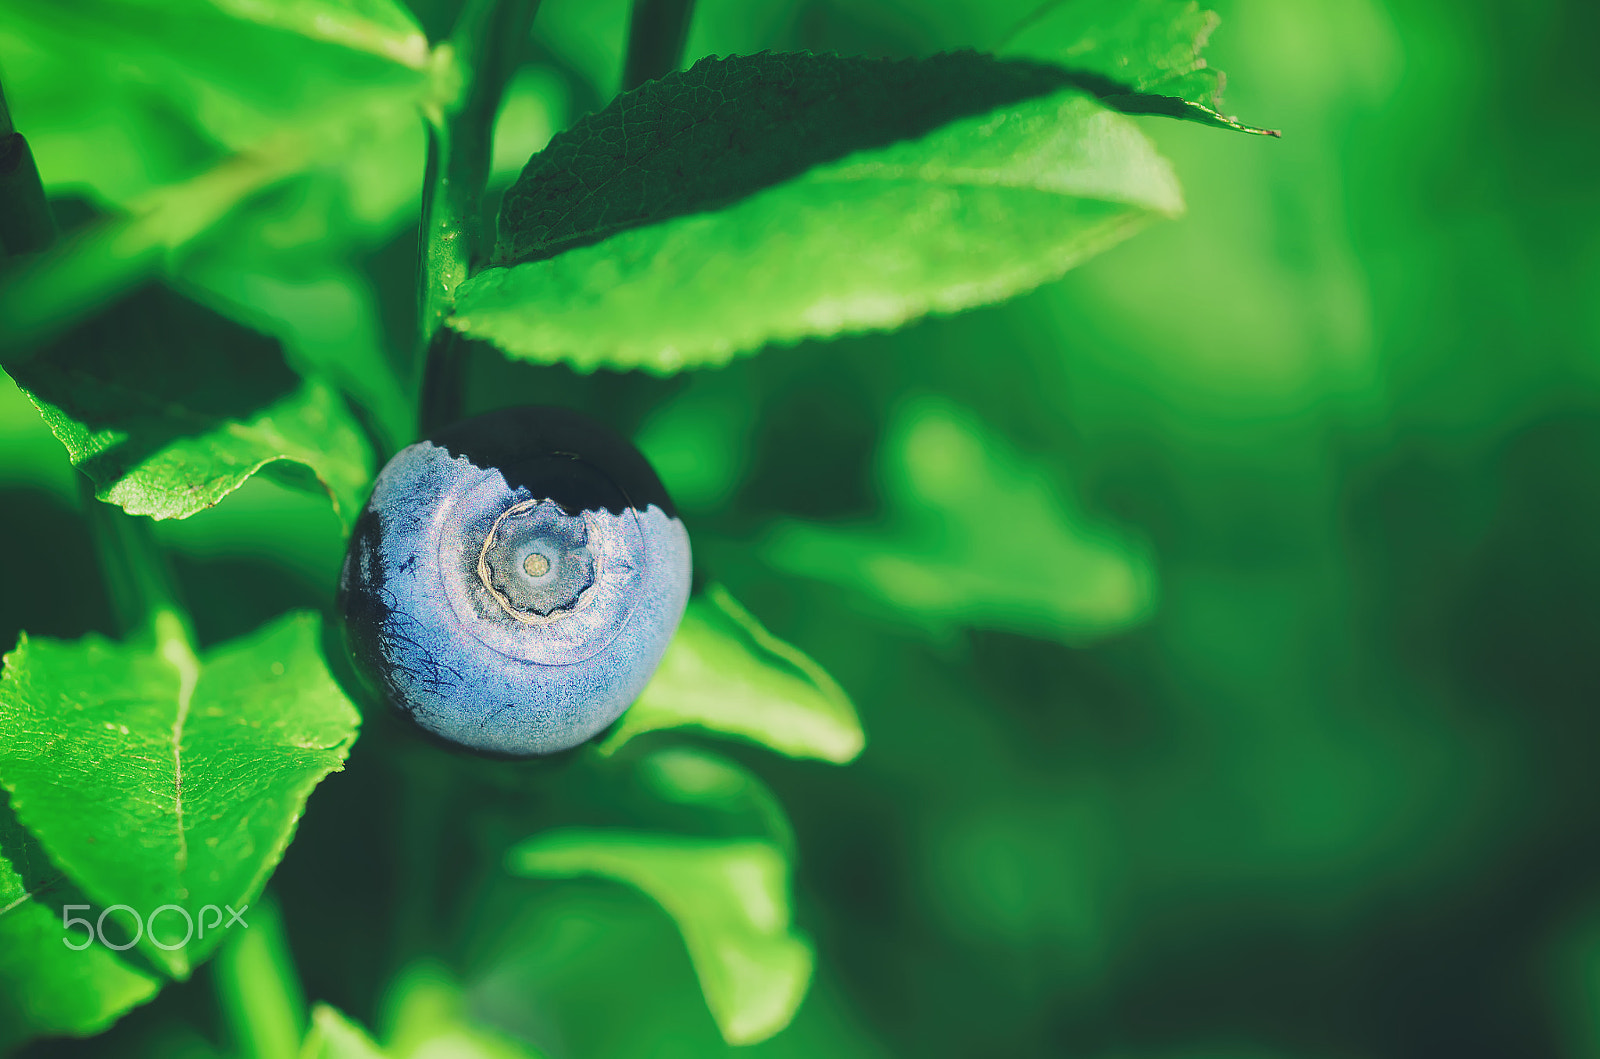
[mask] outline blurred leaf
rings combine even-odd
[[[517,845],[507,857],[511,872],[528,876],[561,878],[596,875],[631,884],[659,903],[681,930],[709,1007],[725,1039],[732,1044],[756,1043],[773,1035],[790,1023],[813,974],[813,955],[809,944],[792,930],[789,897],[789,865],[779,849],[767,842],[710,840],[660,834],[571,829],[544,834]]]
[[[386,57],[419,70],[425,65],[429,48],[426,36],[409,9],[393,0],[208,0],[217,7],[235,17]]]
[[[216,1005],[228,1030],[227,1036],[245,1053],[242,1059],[287,1059],[299,1053],[307,1020],[306,1004],[286,934],[283,915],[273,894],[266,890],[250,906],[247,930],[228,930],[209,971]]]
[[[426,960],[409,965],[390,985],[384,1003],[386,1018],[385,1051],[395,1059],[538,1059],[538,1052],[521,1043],[477,1025],[468,1018],[463,991],[441,966]]]
[[[720,585],[710,585],[703,595],[692,598],[683,620],[655,676],[600,747],[601,754],[613,754],[635,736],[649,731],[688,726],[751,740],[792,757],[810,757],[844,764],[860,753],[865,741],[855,710],[847,696],[824,670],[799,650],[773,636]]]
[[[262,249],[310,248],[332,260],[390,232],[420,187],[422,144],[418,107],[449,106],[459,88],[459,75],[449,51],[435,52],[421,69],[227,17],[206,0],[154,5],[143,0],[90,0],[73,6],[20,0],[9,8],[0,44],[22,56],[20,72],[7,68],[6,93],[26,125],[47,186],[91,191],[97,202],[123,211],[117,218],[86,228],[0,283],[0,351],[10,361],[173,262],[172,255],[203,237],[236,207],[279,182],[298,175],[314,200],[301,212],[309,223],[286,225],[281,202],[273,202],[248,222],[219,235]],[[251,10],[285,10],[265,0]]]
[[[717,213],[699,215],[629,232],[547,261],[484,271],[461,287],[451,327],[526,360],[569,363],[580,370],[642,368],[659,374],[717,363],[772,342],[897,327],[930,312],[951,312],[1010,297],[1054,278],[1163,215],[1176,215],[1182,207],[1171,173],[1131,124],[1079,95],[1018,106],[990,127],[976,118],[927,137],[910,148],[893,148],[813,171],[774,191]],[[972,158],[968,141],[987,132],[986,158]]]
[[[300,1053],[300,1059],[386,1059],[387,1053],[376,1045],[364,1029],[330,1005],[318,1003],[311,1012],[311,1025]]]
[[[100,1032],[129,1008],[149,1000],[159,990],[159,980],[124,963],[110,950],[98,945],[76,952],[63,944],[62,892],[66,890],[64,877],[48,862],[36,841],[19,825],[0,794],[0,1050],[36,1036],[88,1035]]]
[[[281,339],[291,363],[331,379],[369,411],[392,452],[409,441],[415,426],[415,411],[388,353],[373,283],[347,266],[329,262],[309,273],[295,275],[279,269],[261,252],[247,258],[189,261],[183,275],[223,303],[229,317]]]
[[[1073,642],[1121,629],[1146,618],[1154,605],[1154,577],[1146,551],[1108,527],[1091,524],[1055,487],[1046,468],[1031,463],[964,410],[934,398],[903,406],[883,445],[881,475],[887,511],[883,525],[848,527],[791,522],[778,525],[763,546],[763,557],[778,569],[877,597],[903,618],[942,635],[959,626],[997,628]]]
[[[749,442],[758,412],[752,392],[740,377],[728,372],[697,373],[682,390],[654,406],[645,422],[635,431],[633,440],[657,471],[679,508],[703,512],[725,506],[733,497],[752,456]]]
[[[34,79],[17,85],[16,107],[30,106],[35,97],[41,99],[41,120],[50,125],[69,118],[64,109],[95,114],[102,106],[70,82],[72,66],[142,88],[141,97],[165,100],[165,108],[222,149],[241,149],[293,123],[338,110],[355,97],[374,99],[414,98],[429,89],[434,72],[419,32],[412,27],[390,42],[406,61],[328,42],[361,21],[354,4],[323,0],[83,0],[69,5],[42,0],[8,0],[8,30],[41,52]],[[374,11],[390,5],[377,1],[362,5]],[[332,16],[336,8],[345,8],[345,17]]]
[[[1128,93],[1164,97],[1175,105],[1165,111],[1148,99],[1135,103],[1138,112],[1159,113],[1251,133],[1270,134],[1221,115],[1223,74],[1210,68],[1200,54],[1220,20],[1216,13],[1202,8],[1193,0],[1048,0],[1027,18],[1000,50],[1004,56],[1044,60],[1103,76]],[[1099,92],[1115,107],[1125,102],[1115,92],[1105,88]]]
[[[243,327],[165,287],[149,287],[101,314],[9,373],[38,408],[77,468],[91,479],[97,496],[134,514],[180,519],[215,504],[263,468],[292,485],[325,491],[347,525],[359,509],[370,477],[371,449],[337,394],[319,379],[302,380],[285,364],[279,343]]]
[[[142,916],[173,903],[197,917],[204,905],[242,907],[254,899],[284,852],[311,791],[326,774],[339,769],[355,737],[360,718],[329,673],[318,646],[320,620],[310,613],[296,613],[195,659],[181,640],[164,639],[153,648],[113,643],[94,635],[70,642],[22,637],[0,676],[0,782],[10,791],[15,814],[86,896],[103,905],[127,904]],[[214,949],[223,932],[213,931],[171,951],[142,936],[143,952],[174,977],[183,978]]]
[[[640,759],[636,766],[637,774],[654,794],[669,801],[712,811],[731,821],[753,819],[762,832],[792,857],[796,849],[793,830],[781,805],[771,791],[750,771],[730,760],[696,747],[677,746],[659,749]]]

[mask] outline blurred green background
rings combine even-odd
[[[1224,20],[1207,56],[1230,75],[1228,111],[1286,132],[1277,143],[1151,118],[1140,123],[1176,165],[1191,209],[1027,298],[900,332],[773,350],[718,371],[661,380],[474,361],[472,410],[533,400],[588,406],[636,435],[684,506],[700,565],[831,672],[857,701],[870,742],[846,769],[734,750],[782,800],[798,837],[797,916],[819,947],[819,976],[794,1026],[751,1054],[843,1056],[1336,1057],[1600,1056],[1600,768],[1600,177],[1599,6],[1577,0],[1499,4],[1481,0],[1216,0]],[[469,826],[440,870],[427,946],[456,968],[476,1016],[557,1056],[700,1056],[724,1052],[675,930],[644,898],[611,884],[512,881],[474,860]],[[184,275],[273,317],[302,359],[356,342],[394,360],[409,348],[417,170],[375,165],[391,193],[319,177],[253,199],[224,248],[194,254]],[[275,881],[308,992],[377,1024],[397,957],[391,914],[414,897],[404,843],[427,813],[487,814],[489,790],[435,802],[391,765],[392,738],[369,730],[346,771],[320,790]],[[344,545],[327,504],[257,479],[211,512],[162,527],[207,643],[240,634],[291,605],[325,605]],[[59,443],[9,386],[0,397],[0,640],[110,628],[103,590]],[[191,170],[208,145],[122,85],[92,111],[127,142],[94,148],[24,32],[0,26],[0,76],[47,179],[111,204]],[[688,48],[695,55],[798,47],[880,55],[993,45],[1028,5],[900,0],[701,1]],[[620,74],[626,3],[547,0],[496,151],[501,185],[553,130],[610,98]],[[204,1054],[210,1004],[203,978],[136,1012],[83,1054]],[[525,831],[584,811],[557,767],[519,813]],[[964,507],[963,458],[1040,503],[1030,517],[1004,518],[1006,493]],[[420,134],[403,121],[374,135],[373,158],[420,159]],[[432,34],[449,25],[452,4],[415,5]]]

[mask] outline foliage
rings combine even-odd
[[[529,38],[494,39],[505,5],[477,0],[0,0],[0,84],[47,187],[56,228],[50,248],[0,256],[0,1048],[31,1055],[1512,1055],[1593,1049],[1593,25],[1582,5],[1223,4],[1227,27],[1190,0],[738,4],[700,0],[682,70],[615,96],[629,20],[624,0],[545,0]],[[572,404],[631,432],[660,468],[693,532],[701,588],[655,681],[610,733],[549,762],[465,760],[365,709],[323,627],[349,520],[374,469],[414,436],[425,349],[466,351],[466,402]],[[169,950],[128,914],[248,906],[249,926]],[[1214,132],[1262,132],[1228,116],[1210,53],[1250,71],[1239,98],[1283,144]]]

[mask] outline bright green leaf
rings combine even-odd
[[[660,834],[572,829],[544,834],[516,846],[508,856],[508,867],[519,875],[560,878],[595,875],[633,885],[657,902],[677,922],[713,1016],[728,1043],[749,1044],[771,1037],[789,1023],[805,994],[814,966],[810,944],[792,930],[789,897],[789,865],[777,846],[762,841],[702,839]]]
[[[751,740],[787,755],[844,763],[854,758],[864,746],[864,736],[851,701],[821,667],[797,649],[772,635],[720,585],[711,585],[703,595],[693,598],[657,673],[599,749],[609,755],[636,736],[648,731],[689,726]]]
[[[112,951],[96,944],[78,952],[64,945],[62,939],[82,937],[63,928],[62,904],[74,902],[64,876],[50,864],[37,844],[18,823],[0,793],[0,1051],[31,1037],[57,1035],[90,1035],[101,1031],[128,1009],[155,996],[159,980],[124,963]]]
[[[206,905],[241,907],[254,900],[286,848],[312,788],[328,773],[342,768],[360,718],[329,672],[320,652],[318,617],[298,612],[196,658],[180,639],[168,637],[152,648],[110,642],[96,635],[68,642],[22,636],[0,675],[0,784],[10,791],[15,814],[57,864],[90,899],[103,906],[125,904],[142,916],[174,903],[197,919]],[[143,952],[181,979],[221,941],[223,930],[214,929],[171,951],[142,938]],[[181,916],[169,912],[161,942],[171,943],[181,936]]]
[[[303,380],[285,364],[279,344],[163,287],[150,287],[117,305],[10,372],[66,448],[71,462],[92,481],[97,496],[134,514],[180,519],[213,505],[264,468],[288,484],[325,491],[346,523],[354,519],[370,477],[371,449],[338,394],[318,379]]]
[[[790,522],[777,527],[762,548],[765,559],[778,569],[874,596],[903,618],[943,635],[960,625],[996,628],[1074,642],[1127,627],[1147,617],[1154,604],[1154,577],[1146,550],[1113,528],[1089,520],[1053,483],[1051,470],[1028,461],[964,410],[932,398],[906,405],[888,431],[880,473],[887,509],[884,524],[846,527]]]
[[[1127,101],[1109,86],[1098,91],[1109,103],[1142,113],[1159,113],[1252,133],[1268,133],[1221,115],[1223,74],[1210,68],[1200,54],[1220,19],[1193,0],[1049,0],[1031,15],[1000,50],[1004,56],[1048,61],[1101,76],[1127,93],[1159,98]],[[1163,109],[1158,99],[1170,100],[1172,107]]]
[[[300,1053],[300,1059],[386,1059],[387,1053],[378,1046],[364,1029],[332,1006],[325,1004],[316,1004],[311,1013],[311,1025]]]
[[[538,361],[566,361],[578,368],[639,368],[662,373],[722,362],[766,343],[897,327],[928,313],[947,313],[1008,298],[1052,279],[1152,222],[1182,212],[1182,201],[1172,170],[1130,121],[1073,90],[949,124],[926,136],[824,165],[728,208],[633,229],[551,259],[484,271],[461,287],[451,325],[469,336],[489,340],[511,355]]]

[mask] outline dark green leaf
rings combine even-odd
[[[720,585],[711,585],[703,595],[694,597],[657,673],[599,749],[609,755],[643,732],[689,726],[753,741],[792,757],[817,758],[842,764],[856,757],[865,743],[852,702],[820,666],[797,649],[773,636]]]
[[[970,51],[911,61],[803,54],[770,54],[710,59],[620,96],[605,109],[581,119],[535,154],[502,201],[494,264],[505,265],[544,259],[635,227],[720,208],[846,155],[922,136],[949,122],[1052,93],[1074,84],[1071,76],[1049,65],[1000,62]]]
[[[1251,133],[1278,135],[1222,115],[1223,74],[1210,68],[1200,54],[1220,19],[1193,0],[1050,0],[1032,14],[1001,49],[1002,55],[1049,61],[1106,79],[1096,92],[1114,106],[1136,113],[1157,113]]]
[[[183,518],[216,503],[258,471],[268,469],[286,483],[325,491],[347,523],[359,508],[370,475],[371,449],[337,393],[318,379],[303,380],[285,364],[279,344],[165,288],[152,286],[135,294],[10,371],[66,448],[70,459],[93,482],[97,496],[134,514]]]
[[[287,846],[310,792],[326,774],[341,768],[360,719],[328,671],[319,649],[317,616],[300,612],[196,658],[180,637],[168,636],[151,648],[118,644],[93,635],[73,643],[23,636],[0,673],[0,784],[10,791],[14,811],[52,859],[89,898],[102,905],[126,904],[142,916],[174,903],[196,917],[206,905],[241,907],[256,897]],[[141,940],[143,951],[175,977],[183,977],[217,945],[223,931],[215,930],[172,951],[152,944],[148,931]]]
[[[630,94],[531,162],[524,179],[551,183],[548,200],[530,186],[507,199],[500,253],[525,264],[488,270],[461,286],[452,327],[526,359],[665,372],[716,363],[769,342],[896,327],[929,312],[950,312],[1016,295],[1060,274],[1183,204],[1171,169],[1130,121],[1075,90],[1055,91],[1071,77],[1053,68],[954,55],[912,64],[771,55],[696,64],[687,89],[671,76]],[[752,130],[718,91],[773,97]],[[825,86],[817,117],[778,106],[783,98],[809,99],[812,78]],[[872,119],[835,128],[834,95]],[[897,107],[869,106],[875,78],[890,79]],[[646,91],[685,93],[638,113]],[[773,163],[746,160],[766,147],[778,153]],[[619,137],[629,144],[621,158],[603,151]],[[625,166],[616,180],[587,166]],[[958,75],[972,79],[973,89],[945,84]]]
[[[728,1043],[749,1044],[768,1038],[788,1024],[804,996],[812,975],[813,955],[810,945],[791,928],[788,860],[776,846],[763,841],[704,839],[662,834],[572,829],[547,833],[519,844],[507,857],[514,874],[559,878],[596,875],[633,885],[653,899],[675,920],[694,964],[707,1004]]]
[[[775,567],[798,576],[826,579],[841,588],[874,597],[903,619],[942,635],[962,626],[999,628],[1074,642],[1124,628],[1148,616],[1153,606],[1155,581],[1147,551],[1112,528],[1090,521],[1055,485],[1047,468],[1029,462],[964,410],[939,400],[927,399],[905,406],[889,430],[880,475],[888,509],[883,525],[847,526],[781,523],[763,547],[763,556]]]
[[[0,1050],[31,1037],[55,1035],[87,1035],[99,1032],[128,1009],[153,997],[159,987],[159,980],[124,963],[111,951],[97,944],[79,952],[63,944],[63,938],[81,938],[81,931],[68,932],[63,926],[62,903],[74,903],[70,886],[11,813],[4,795],[0,793]]]

